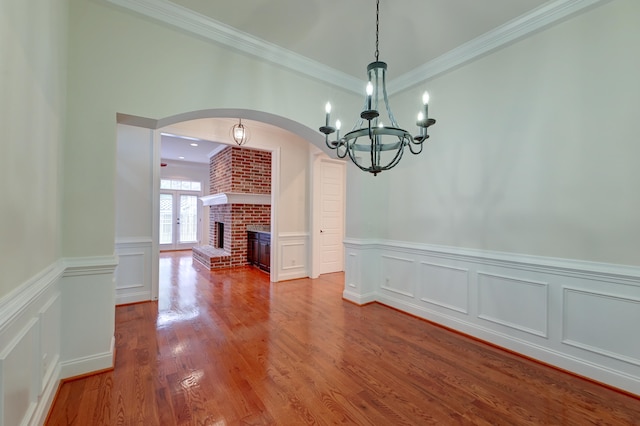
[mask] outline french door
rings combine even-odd
[[[189,249],[198,244],[198,226],[199,222],[198,207],[198,196],[193,194],[180,191],[162,191],[160,194],[160,221],[159,244],[160,250],[176,250]]]

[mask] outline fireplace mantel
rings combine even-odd
[[[200,197],[204,206],[231,204],[250,204],[271,205],[271,194],[256,194],[246,193],[224,192]]]

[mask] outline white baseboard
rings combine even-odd
[[[71,360],[68,360],[60,363],[61,378],[69,378],[83,375],[89,373],[96,372],[109,369],[113,367],[114,353],[114,343],[112,340],[111,348],[109,351],[93,355]]]
[[[60,385],[60,365],[57,364],[50,379],[47,383],[34,412],[30,422],[28,424],[31,426],[39,426],[44,424],[48,415],[50,408],[54,401],[58,389]]]
[[[144,290],[146,291],[142,291],[121,295],[123,294],[116,294],[116,299],[115,301],[116,305],[123,305],[142,302],[144,301],[148,301],[152,300],[150,291]]]
[[[343,294],[343,298],[346,300],[358,305],[365,305],[374,302],[378,301],[377,293],[360,294],[356,292],[344,289]]]

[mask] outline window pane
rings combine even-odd
[[[195,242],[197,241],[197,197],[192,195],[181,195],[180,198],[180,243]]]
[[[173,241],[173,196],[170,194],[160,194],[160,231],[159,244],[171,244]]]
[[[197,181],[193,181],[174,179],[161,179],[160,185],[160,189],[167,190],[195,191],[200,192],[202,187],[201,182]]]

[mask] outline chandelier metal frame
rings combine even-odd
[[[230,133],[232,138],[238,146],[244,145],[249,139],[249,135],[248,128],[244,125],[242,123],[241,119],[239,119],[239,123],[232,126]]]
[[[339,158],[344,158],[348,155],[352,162],[361,170],[372,173],[374,176],[383,171],[391,169],[399,163],[407,146],[412,154],[416,155],[422,152],[424,141],[429,138],[427,129],[437,122],[434,118],[428,118],[428,92],[423,93],[423,109],[418,116],[416,124],[418,128],[418,134],[414,136],[399,126],[392,112],[389,104],[386,86],[386,78],[387,64],[379,60],[379,0],[376,1],[376,40],[375,61],[370,63],[367,67],[368,81],[363,109],[360,114],[360,118],[350,131],[340,138],[340,120],[336,121],[335,127],[330,125],[331,104],[327,102],[325,124],[318,130],[325,135],[325,144],[331,149],[335,149]],[[384,111],[391,125],[386,125],[381,118],[380,103],[384,103]],[[362,158],[357,153],[368,153],[368,163]],[[329,136],[336,132],[336,140],[329,141]]]

